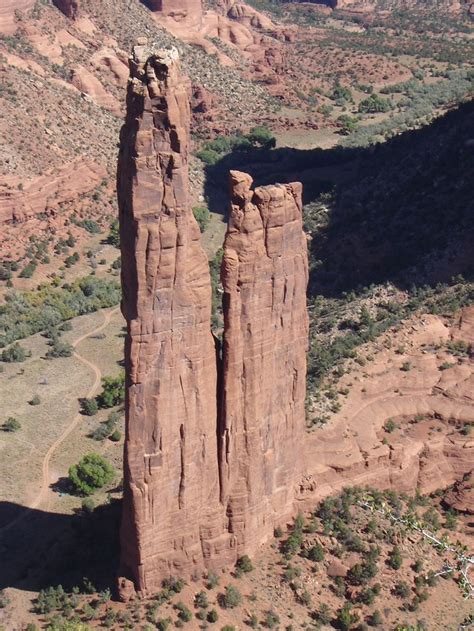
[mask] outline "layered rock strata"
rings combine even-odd
[[[188,192],[188,155],[190,118],[188,81],[181,75],[175,49],[150,53],[145,46],[136,46],[131,63],[126,122],[122,131],[118,178],[122,249],[123,312],[128,326],[126,345],[126,429],[121,571],[123,599],[136,589],[147,594],[160,588],[162,579],[170,575],[189,576],[193,572],[233,565],[239,554],[251,553],[273,533],[274,526],[294,513],[294,497],[301,472],[297,455],[304,431],[307,253],[302,227],[301,184],[261,187],[252,192],[250,176],[233,172],[231,217],[224,247],[223,271],[225,324],[223,356],[211,333],[211,283],[207,259],[200,242],[200,232],[191,210]]]
[[[207,258],[200,242],[200,232],[191,210],[188,189],[189,128],[190,124],[189,85],[180,72],[177,51],[173,49],[150,55],[146,48],[136,46],[131,64],[127,119],[122,131],[118,183],[122,244],[123,312],[128,324],[125,356],[127,380],[126,408],[127,412],[122,539],[122,574],[133,581],[136,588],[145,593],[160,588],[162,578],[171,574],[188,576],[193,569],[226,563],[232,547],[231,537],[225,532],[224,515],[220,504],[216,430],[217,384],[216,349],[210,326],[211,308],[211,285]]]
[[[261,542],[272,535],[275,525],[293,514],[294,488],[299,483],[301,458],[296,457],[304,440],[305,424],[306,356],[308,333],[306,294],[308,271],[307,248],[302,223],[301,184],[290,184],[260,187],[253,190],[250,175],[234,171],[230,173],[231,191],[231,207],[228,231],[225,239],[222,272],[225,324],[224,329],[221,467],[221,496],[229,521],[229,529],[236,537],[238,553],[252,553]]]

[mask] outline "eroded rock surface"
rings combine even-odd
[[[252,552],[272,534],[275,526],[293,513],[294,489],[299,477],[301,460],[297,457],[305,432],[306,353],[308,333],[306,298],[308,267],[306,241],[302,227],[301,184],[290,184],[260,187],[252,190],[252,179],[246,174],[234,171],[230,174],[231,188],[231,207],[229,225],[224,247],[222,274],[225,324],[223,362],[222,454],[221,459],[222,498],[229,520],[229,529],[236,535],[239,553]]]
[[[131,64],[132,77],[129,84],[127,121],[122,131],[118,186],[122,237],[123,311],[128,324],[126,347],[127,397],[127,422],[122,539],[122,572],[141,591],[147,592],[159,589],[162,579],[170,574],[189,575],[193,569],[225,563],[231,548],[231,536],[225,533],[224,515],[219,499],[216,421],[216,350],[210,327],[211,307],[211,287],[208,261],[200,242],[200,232],[191,210],[188,192],[188,165],[190,117],[189,98],[190,86],[180,71],[177,51],[173,49],[150,54],[146,47],[136,46]]]
[[[68,17],[72,19],[77,19],[79,16],[79,0],[53,0],[53,3]]]
[[[122,540],[123,599],[129,597],[130,578],[140,592],[159,590],[163,578],[170,575],[189,576],[193,571],[232,566],[239,554],[253,552],[273,534],[274,526],[293,514],[296,488],[301,472],[297,453],[304,436],[307,323],[306,307],[307,261],[306,240],[302,231],[301,184],[268,186],[251,190],[251,177],[233,172],[231,218],[224,248],[223,268],[225,327],[223,360],[211,333],[211,283],[207,259],[200,242],[200,232],[191,210],[188,192],[188,154],[190,118],[190,86],[180,72],[176,49],[150,53],[146,46],[136,46],[131,64],[126,123],[122,131],[118,181],[122,244],[123,312],[129,326],[126,345],[127,409]]]

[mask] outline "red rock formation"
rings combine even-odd
[[[474,515],[474,470],[467,474],[464,479],[457,482],[451,491],[446,494],[444,501],[450,506],[456,510],[462,512],[472,515]]]
[[[72,19],[76,19],[79,15],[79,0],[53,0],[53,3],[68,17]]]
[[[229,521],[229,530],[236,535],[239,553],[251,553],[273,533],[274,526],[293,514],[295,487],[299,481],[301,460],[298,456],[305,434],[306,353],[308,332],[306,297],[308,270],[306,240],[302,227],[301,184],[266,186],[251,190],[252,178],[246,174],[234,171],[231,175],[231,210],[228,230],[225,241],[222,270],[225,324],[223,362],[222,442],[221,447],[221,496]]]
[[[55,213],[62,204],[94,189],[106,176],[106,171],[104,167],[83,159],[79,159],[23,183],[15,176],[4,176],[0,189],[0,223],[22,223],[42,213],[49,215]]]
[[[225,297],[225,339],[222,365],[218,360],[210,327],[211,291],[208,261],[200,243],[200,232],[190,208],[188,189],[188,152],[190,117],[188,82],[180,73],[176,50],[149,53],[146,46],[136,46],[131,66],[126,123],[122,132],[118,184],[122,242],[123,313],[129,325],[126,346],[127,410],[122,538],[122,577],[119,582],[122,598],[130,598],[131,580],[138,591],[150,592],[159,588],[162,579],[170,574],[189,575],[194,571],[231,565],[240,553],[251,552],[272,535],[274,526],[294,514],[294,498],[301,471],[297,454],[304,435],[307,326],[306,304],[307,262],[306,241],[302,231],[301,184],[251,188],[251,177],[232,172],[232,212],[224,249],[223,278]],[[223,388],[217,389],[218,364]]]
[[[170,17],[179,22],[182,21],[200,22],[202,19],[203,11],[202,0],[142,0],[152,11],[158,12],[165,17]]]
[[[188,192],[188,167],[190,114],[188,81],[181,75],[176,49],[151,54],[145,46],[136,46],[131,64],[132,79],[129,84],[127,120],[122,131],[118,186],[122,238],[123,312],[128,324],[126,347],[127,399],[127,422],[124,485],[124,515],[122,529],[122,574],[133,581],[138,590],[148,592],[158,589],[164,577],[171,574],[189,575],[194,568],[214,567],[229,560],[231,537],[225,533],[224,516],[219,500],[216,419],[216,350],[210,327],[211,305],[211,285],[207,258],[200,242],[200,232],[191,210]]]

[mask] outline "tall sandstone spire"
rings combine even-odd
[[[146,46],[135,46],[131,60],[126,122],[122,130],[118,174],[122,259],[123,311],[128,327],[125,349],[126,376],[126,428],[121,556],[122,596],[132,588],[148,594],[159,589],[163,578],[171,575],[188,577],[194,572],[231,566],[240,554],[252,553],[271,536],[275,525],[294,515],[304,426],[307,261],[306,242],[302,228],[301,185],[293,184],[251,188],[251,177],[237,172],[231,174],[231,209],[222,269],[225,326],[222,356],[211,332],[211,284],[207,258],[201,246],[199,229],[191,211],[188,190],[188,162],[190,118],[188,81],[181,73],[176,50],[150,52]]]
[[[295,487],[302,472],[300,452],[304,438],[306,375],[306,356],[308,333],[306,294],[308,275],[307,246],[302,224],[301,183],[260,187],[252,190],[252,177],[234,170],[230,174],[231,202],[229,224],[224,246],[222,273],[225,324],[223,362],[223,390],[221,456],[221,496],[229,521],[229,529],[236,536],[238,554],[254,552],[258,545],[270,537],[276,524],[294,513]]]
[[[125,355],[127,380],[126,410],[127,422],[125,453],[121,567],[123,575],[133,580],[135,587],[144,592],[158,589],[164,576],[189,574],[194,566],[203,567],[206,559],[222,557],[222,548],[229,549],[229,536],[224,536],[224,518],[219,501],[218,455],[216,425],[216,350],[210,327],[211,305],[211,285],[207,258],[201,246],[199,229],[191,210],[188,192],[188,163],[190,116],[188,80],[181,74],[177,51],[173,49],[151,54],[146,47],[136,46],[131,61],[131,79],[129,84],[126,122],[122,130],[118,180],[122,249],[123,312],[128,324]]]

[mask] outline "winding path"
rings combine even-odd
[[[40,490],[33,501],[29,505],[24,507],[21,513],[10,522],[0,529],[0,536],[22,521],[31,511],[40,507],[49,495],[51,482],[49,466],[53,455],[60,446],[78,425],[82,418],[81,414],[77,413],[69,424],[55,441],[49,448],[44,457],[42,463],[42,477]],[[81,342],[90,337],[99,333],[108,326],[113,315],[119,311],[119,306],[108,312],[101,311],[104,317],[104,321],[101,325],[76,339],[72,344],[73,348],[75,349],[74,356],[93,371],[95,378],[92,385],[84,396],[86,398],[91,398],[97,391],[101,383],[102,374],[98,366],[81,355],[77,352],[77,348]]]

